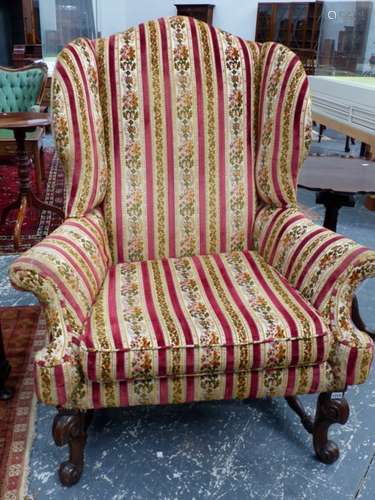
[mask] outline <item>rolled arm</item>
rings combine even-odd
[[[332,330],[342,339],[351,344],[356,342],[358,333],[351,321],[351,312],[353,295],[358,285],[364,280],[375,276],[375,252],[343,236],[315,224],[304,216],[297,208],[280,208],[268,206],[260,210],[256,218],[254,235],[255,247],[265,260],[279,271],[320,313],[330,325]]]
[[[44,361],[51,365],[61,363],[62,357],[71,355],[80,334],[105,277],[111,262],[106,231],[102,214],[96,209],[84,217],[72,219],[66,219],[63,224],[40,243],[33,247],[16,260],[10,268],[10,278],[13,285],[17,288],[34,293],[42,305],[45,315],[50,342],[42,357]]]

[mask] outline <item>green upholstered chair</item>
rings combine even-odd
[[[0,67],[0,112],[23,112],[32,111],[37,112],[41,111],[41,103],[48,74],[48,67],[43,63],[34,63],[34,64],[19,68],[12,68]],[[44,173],[42,138],[44,130],[37,127],[34,131],[27,134],[26,147],[28,152],[34,163],[36,170],[36,179],[38,193],[42,188],[42,180]],[[3,160],[6,158],[13,158],[16,152],[16,144],[12,130],[4,129],[0,131],[0,156]]]

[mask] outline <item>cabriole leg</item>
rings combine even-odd
[[[332,441],[328,439],[328,433],[329,427],[333,424],[338,423],[343,425],[347,422],[349,415],[349,406],[342,393],[334,393],[334,395],[338,394],[340,397],[333,397],[332,393],[321,393],[318,397],[313,433],[313,443],[315,452],[319,460],[328,464],[335,462],[339,456],[339,450],[337,445]]]
[[[59,475],[61,482],[64,486],[70,486],[78,482],[82,474],[84,462],[84,450],[87,436],[86,432],[92,417],[92,410],[85,412],[73,410],[58,409],[58,413],[54,419],[52,433],[56,446],[69,445],[69,459],[61,464],[59,470]]]

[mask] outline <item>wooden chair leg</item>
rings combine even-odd
[[[326,128],[324,125],[320,124],[319,127],[319,136],[318,141],[320,144],[323,134],[323,133]]]
[[[59,470],[59,475],[61,483],[65,486],[70,486],[76,484],[79,480],[83,471],[84,461],[84,450],[87,436],[86,432],[93,414],[92,410],[85,412],[73,410],[58,409],[58,413],[54,419],[52,433],[56,446],[69,445],[69,459],[61,463]]]
[[[328,439],[328,433],[329,427],[333,424],[338,423],[342,425],[347,422],[349,415],[349,406],[345,398],[340,396],[337,400],[332,398],[332,393],[321,393],[318,397],[313,433],[313,446],[318,459],[323,463],[330,464],[336,461],[339,456],[339,448],[334,442]]]
[[[312,433],[313,429],[314,422],[311,416],[307,414],[301,402],[297,396],[285,397],[287,402],[290,407],[300,418],[301,422],[303,426],[307,432]]]
[[[306,412],[302,404],[298,398],[294,396],[285,398],[288,404],[300,418],[303,425],[306,430],[313,435],[313,446],[318,459],[324,463],[329,464],[335,462],[339,456],[339,450],[336,444],[332,441],[328,439],[328,433],[329,427],[333,424],[338,423],[343,425],[347,422],[349,415],[349,405],[340,392],[340,397],[336,399],[332,399],[332,393],[321,393],[318,397],[316,413],[314,421]]]

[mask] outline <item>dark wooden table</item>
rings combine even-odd
[[[28,207],[34,206],[42,210],[48,210],[58,214],[63,218],[64,214],[61,209],[43,202],[36,197],[31,189],[30,173],[32,162],[27,153],[25,145],[25,141],[26,133],[31,131],[38,127],[44,127],[50,124],[50,119],[48,113],[18,112],[14,113],[0,113],[0,128],[13,130],[17,146],[16,162],[18,166],[20,185],[20,190],[17,199],[9,205],[3,209],[0,221],[0,225],[4,223],[10,211],[17,208],[19,209],[15,226],[14,237],[15,249],[18,250],[21,242],[21,230],[27,208]]]
[[[367,161],[359,159],[349,159],[333,157],[319,157],[313,156],[307,158],[301,172],[298,183],[299,187],[310,190],[316,191],[316,202],[325,206],[325,214],[323,226],[333,231],[336,231],[339,212],[342,207],[355,207],[355,194],[375,194],[375,161]],[[354,296],[352,310],[352,318],[355,325],[361,330],[365,331],[373,338],[375,338],[375,332],[370,331],[366,326],[360,315],[359,311],[358,300]]]
[[[358,159],[349,159],[333,157],[319,157],[313,156],[306,159],[300,175],[298,183],[299,187],[317,192],[316,197],[316,202],[325,206],[325,216],[323,226],[336,232],[339,210],[344,206],[355,207],[355,194],[371,194],[375,193],[375,162]]]

